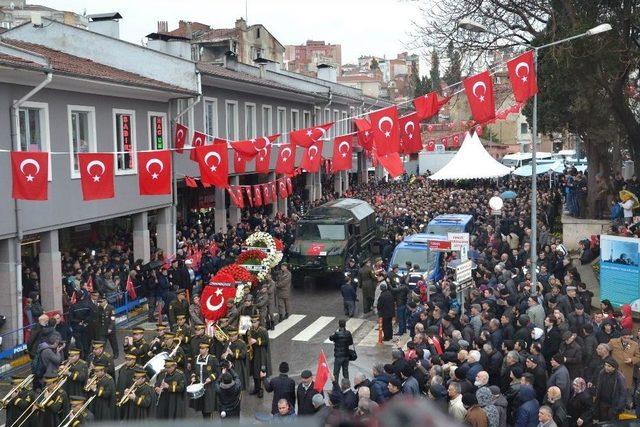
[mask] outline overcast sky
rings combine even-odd
[[[405,51],[410,40],[411,22],[417,18],[419,1],[411,0],[322,0],[318,1],[302,0],[179,0],[28,0],[28,2],[81,13],[86,10],[87,14],[117,11],[123,16],[120,26],[121,38],[139,44],[146,34],[156,31],[158,20],[168,20],[170,30],[175,28],[180,19],[202,22],[217,28],[231,28],[236,19],[245,15],[245,1],[248,1],[248,24],[262,23],[283,45],[304,43],[308,39],[321,40],[342,45],[343,63],[354,62],[359,56],[368,54],[395,58],[397,53]],[[421,73],[425,72],[422,60]]]

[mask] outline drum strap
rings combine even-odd
[[[204,383],[203,373],[203,369],[205,365],[208,365],[209,356],[208,354],[204,360],[199,355],[196,361],[197,365],[199,365],[200,379],[200,383]]]

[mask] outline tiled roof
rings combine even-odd
[[[42,65],[22,58],[2,53],[0,53],[0,64],[7,65],[22,67],[37,68],[44,68]]]
[[[174,36],[183,37],[187,37],[187,28],[186,24],[181,21],[178,28],[174,30],[167,32],[166,34]],[[203,32],[207,32],[212,29],[208,25],[197,22],[191,22],[191,29],[192,33]]]
[[[186,89],[126,71],[92,61],[92,60],[75,56],[40,45],[27,42],[9,39],[2,39],[2,42],[46,57],[54,71],[71,75],[93,79],[125,84],[132,86],[147,87],[156,89],[173,91],[185,93],[192,93]],[[20,58],[21,63],[29,62]]]

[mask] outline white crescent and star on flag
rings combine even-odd
[[[34,159],[30,158],[26,159],[24,159],[20,164],[20,170],[23,174],[28,182],[33,182],[35,178],[35,177],[40,171],[40,166],[38,162]],[[29,174],[26,173],[24,169],[26,165],[33,165],[36,169],[33,175]]]
[[[339,144],[338,149],[338,151],[341,155],[343,158],[347,156],[348,153],[350,148],[351,148],[349,142],[347,141],[343,141]],[[346,146],[346,150],[344,152],[342,149],[343,146]]]
[[[386,138],[390,138],[391,134],[391,130],[393,129],[393,121],[389,116],[385,116],[380,119],[378,123],[378,127],[381,132],[384,132],[384,134]],[[390,126],[387,130],[383,129],[383,124],[388,122]]]
[[[101,161],[97,160],[93,160],[87,164],[86,171],[88,175],[91,175],[91,170],[93,166],[99,166],[101,170],[100,174],[93,175],[92,177],[94,182],[100,182],[100,180],[101,176],[105,173],[106,169],[105,164]]]
[[[518,63],[515,68],[515,75],[522,80],[523,84],[527,81],[528,76],[530,72],[530,68],[528,63],[523,61]],[[526,69],[525,73],[521,75],[520,74],[520,70],[522,69]]]
[[[164,168],[164,164],[163,163],[160,159],[156,158],[152,158],[147,161],[147,162],[145,166],[146,171],[150,174],[151,174],[152,179],[157,180],[162,172]],[[152,164],[157,164],[160,168],[158,172],[151,172],[150,168]]]
[[[214,151],[210,151],[212,152],[207,153],[204,158],[204,164],[209,167],[212,172],[215,172],[220,164],[222,159],[221,158],[220,154]],[[213,165],[209,164],[209,158],[210,158],[212,157],[216,158],[217,161],[215,165]]]
[[[474,96],[479,99],[480,102],[484,102],[487,89],[486,84],[482,81],[478,81],[473,85],[472,90]],[[481,96],[477,93],[477,89],[480,87],[484,88],[483,89]]]

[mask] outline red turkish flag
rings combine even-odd
[[[227,190],[229,194],[230,198],[232,202],[236,207],[241,209],[244,208],[244,204],[242,188],[239,186],[230,186]]]
[[[203,133],[195,131],[194,133],[191,145],[193,147],[190,153],[190,159],[194,161],[198,161],[196,159],[195,148],[203,146],[207,145],[206,144],[207,136]]]
[[[431,139],[427,142],[426,147],[426,151],[429,152],[433,152],[435,149],[435,140],[433,139]]]
[[[483,132],[483,128],[482,125],[478,125],[475,127],[475,131],[476,133],[479,137],[482,136]]]
[[[324,387],[330,376],[330,372],[325,355],[322,349],[321,349],[317,365],[316,374],[314,382],[314,388],[317,392],[322,393]]]
[[[246,169],[246,163],[248,159],[242,154],[240,152],[234,151],[234,171],[236,174],[240,174],[245,173]]]
[[[244,189],[248,198],[249,203],[250,207],[254,207],[253,200],[252,187],[250,186],[245,186]]]
[[[270,161],[272,149],[271,143],[260,150],[255,157],[255,172],[264,174],[269,173],[270,169]]]
[[[287,189],[286,181],[285,179],[282,179],[278,180],[278,193],[280,198],[282,199],[286,199],[289,195]]]
[[[259,153],[263,149],[270,146],[273,142],[279,138],[280,134],[276,134],[270,136],[257,138],[249,140],[231,142],[231,146],[235,149],[234,150],[246,156],[251,159]]]
[[[275,172],[278,173],[288,175],[292,175],[294,171],[296,148],[295,144],[285,144],[279,146],[278,159],[277,157]]]
[[[400,137],[403,144],[404,152],[410,154],[417,153],[422,150],[421,129],[420,122],[416,113],[412,113],[408,115],[400,118],[399,120],[401,135]]]
[[[288,176],[285,177],[286,182],[287,190],[289,196],[291,196],[293,194],[292,181],[290,177]]]
[[[226,143],[221,142],[210,145],[199,147],[195,149],[197,161],[198,161],[202,182],[216,186],[226,188],[228,184],[228,152]]]
[[[333,172],[348,170],[352,168],[353,141],[354,139],[353,135],[343,135],[335,138],[333,144],[332,171]]]
[[[79,167],[83,197],[84,201],[113,198],[115,196],[114,187],[114,157],[112,153],[78,153]]]
[[[201,310],[204,318],[210,321],[216,321],[225,316],[227,312],[227,301],[235,298],[236,290],[235,281],[231,275],[222,273],[223,274],[216,274],[202,292],[201,297]]]
[[[446,104],[450,99],[452,97],[446,97],[442,99],[439,99],[436,92],[431,92],[415,99],[414,98],[413,103],[416,110],[416,120],[419,122],[430,118],[434,116],[438,113],[442,106]]]
[[[297,145],[306,148],[308,148],[313,145],[326,136],[326,132],[333,126],[333,122],[320,125],[290,132],[290,141],[293,145]]]
[[[489,72],[487,71],[469,77],[463,81],[468,101],[471,109],[472,115],[475,121],[482,123],[495,118],[495,106],[493,84],[492,78]]]
[[[371,151],[373,144],[373,134],[371,130],[371,123],[367,120],[363,118],[355,118],[354,122],[358,130],[358,143],[363,149],[367,151]]]
[[[454,148],[458,148],[460,145],[459,138],[459,134],[455,134],[454,136],[453,134],[452,140],[453,146]]]
[[[322,158],[322,154],[323,142],[320,140],[315,144],[306,149],[301,162],[300,167],[306,171],[314,173],[319,171],[321,166]]]
[[[448,146],[448,139],[447,137],[443,137],[442,139],[441,137],[441,143],[446,149]]]
[[[138,167],[139,191],[141,195],[164,195],[171,194],[172,189],[171,154],[170,150],[163,150],[159,151],[151,151],[137,152]]]
[[[271,204],[273,201],[272,196],[271,189],[269,184],[264,184],[260,185],[263,195],[263,203],[264,205]]]
[[[519,102],[524,102],[534,95],[538,92],[537,79],[536,72],[534,64],[533,51],[528,51],[507,62],[507,68],[515,99]]]
[[[197,183],[195,179],[193,177],[185,176],[184,181],[186,186],[192,188],[197,188]]]
[[[379,156],[377,157],[380,163],[383,167],[389,174],[393,178],[403,174],[404,172],[404,165],[402,159],[398,153],[391,153],[384,156]]]
[[[126,291],[130,299],[134,300],[137,298],[137,294],[131,277],[130,274],[127,278],[126,285]]]
[[[180,123],[176,124],[174,143],[174,147],[178,153],[182,153],[185,142],[188,135],[188,128]]]
[[[12,175],[12,196],[15,199],[30,200],[48,200],[48,181],[49,153],[44,152],[11,151]]]
[[[275,203],[277,200],[277,188],[276,181],[273,181],[269,183],[269,184],[272,200]]]
[[[398,111],[396,106],[392,106],[378,111],[372,112],[369,116],[372,128],[374,142],[379,156],[383,156],[392,153],[398,153],[400,146],[400,135],[398,123]]]
[[[261,186],[259,185],[254,185],[253,188],[253,202],[254,206],[258,207],[263,205],[262,194]]]

